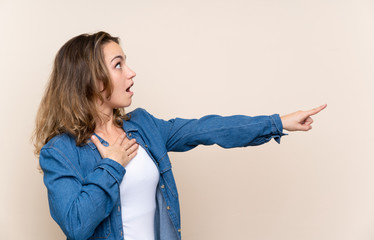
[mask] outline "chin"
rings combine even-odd
[[[121,108],[125,108],[130,106],[132,102],[131,101],[125,104],[120,104],[122,105],[118,107]]]
[[[112,101],[112,108],[124,108],[129,107],[132,103],[132,99],[130,98],[126,98],[128,99],[116,99],[116,101]]]

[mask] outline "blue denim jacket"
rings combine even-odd
[[[40,164],[44,172],[44,182],[47,188],[51,216],[59,225],[69,239],[123,239],[119,186],[126,171],[122,165],[108,158],[103,159],[92,142],[78,147],[73,137],[67,134],[61,134],[51,139],[42,149],[40,155]],[[172,167],[167,152],[172,151],[187,151],[201,144],[206,145],[217,144],[222,147],[229,148],[259,145],[267,142],[274,138],[279,144],[283,129],[279,115],[249,117],[240,115],[225,117],[210,115],[197,119],[184,119],[178,118],[167,121],[155,118],[143,109],[137,109],[130,113],[132,119],[124,121],[123,128],[129,139],[134,138],[147,152],[157,166],[160,173],[160,178],[156,193],[155,240],[176,240],[181,238],[180,210],[177,190],[172,171]],[[103,145],[109,144],[98,136]]]

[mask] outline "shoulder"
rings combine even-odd
[[[130,118],[130,120],[135,119],[141,118],[146,116],[151,115],[143,108],[137,108],[127,114]]]
[[[153,122],[157,119],[156,118],[146,110],[142,108],[137,108],[129,113],[128,112],[129,119],[130,117],[129,121],[134,123],[138,123]]]
[[[124,126],[125,130],[142,129],[145,133],[149,134],[149,132],[153,132],[155,133],[158,131],[153,131],[157,129],[161,132],[164,133],[170,129],[170,125],[171,121],[166,121],[155,117],[143,108],[138,108],[128,114],[130,118],[129,120],[124,122]]]
[[[78,146],[76,144],[75,138],[72,136],[66,133],[64,133],[56,136],[51,139],[42,147],[41,152],[43,152],[47,150],[54,150],[58,152],[73,152],[77,151]]]
[[[39,161],[40,166],[44,173],[44,176],[53,176],[57,177],[66,174],[70,176],[76,176],[83,180],[83,176],[84,172],[82,170],[81,164],[83,160],[88,159],[85,155],[84,150],[82,153],[82,147],[76,145],[75,138],[68,134],[64,133],[58,135],[54,137],[46,143],[43,147],[40,152]],[[92,155],[88,157],[92,162]],[[88,161],[85,161],[85,167]]]
[[[68,134],[64,133],[58,135],[54,137],[45,144],[41,150],[39,160],[40,165],[43,171],[59,168],[60,170],[65,168],[72,169],[78,174],[80,174],[79,167],[79,161],[80,157],[78,157],[82,154],[81,147],[77,146],[76,143],[75,138]]]

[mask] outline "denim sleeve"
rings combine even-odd
[[[40,157],[40,164],[44,173],[43,179],[48,191],[48,197],[51,215],[58,224],[69,239],[88,239],[94,232],[96,228],[111,212],[119,197],[119,185],[125,173],[125,168],[118,163],[110,159],[104,159],[97,165],[93,171],[84,178],[82,177],[71,162],[61,150],[56,148],[47,148],[41,150]]]
[[[206,145],[216,144],[224,148],[254,146],[263,144],[274,138],[277,143],[280,143],[280,138],[284,135],[282,122],[278,113],[270,116],[257,116],[253,117],[241,115],[237,115],[224,117],[217,115],[208,115],[198,119],[187,119],[177,118],[166,121],[159,119],[153,117],[156,124],[161,133],[164,137],[168,151],[187,151],[201,144]]]

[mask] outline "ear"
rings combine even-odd
[[[99,80],[98,79],[96,83],[99,91],[101,93],[105,92],[104,91],[104,86],[103,81]]]

